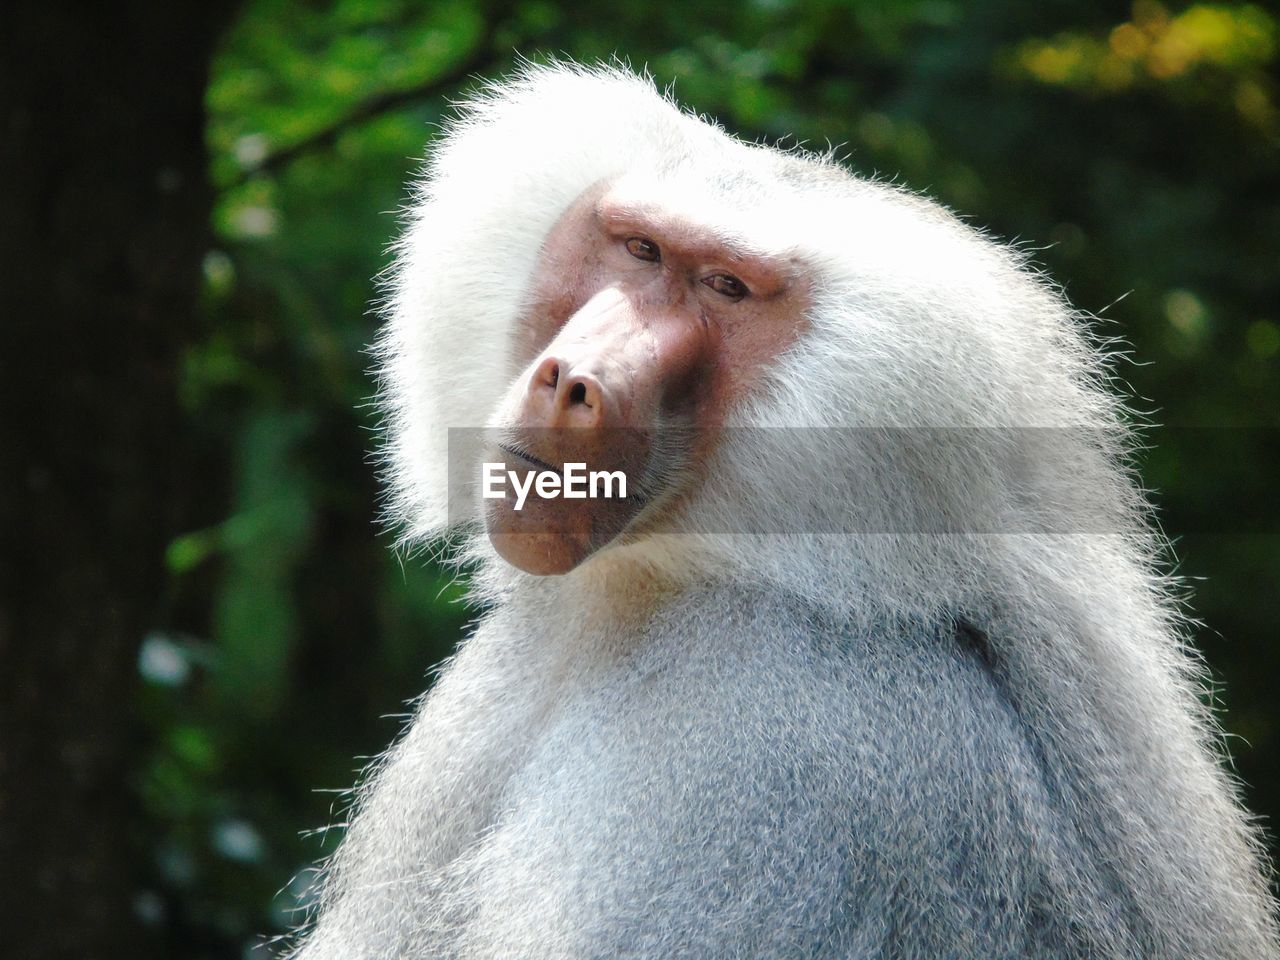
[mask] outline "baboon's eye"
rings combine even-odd
[[[716,274],[704,278],[702,282],[717,292],[734,301],[743,299],[747,295],[748,290],[745,284],[737,278],[728,274]]]
[[[631,237],[626,242],[626,248],[631,255],[637,259],[649,262],[659,262],[661,258],[660,250],[656,244],[647,239],[639,237]]]

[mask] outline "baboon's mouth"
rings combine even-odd
[[[554,466],[532,455],[519,450],[512,446],[504,443],[497,443],[498,449],[514,459],[522,461],[540,470],[562,473],[564,468]]]

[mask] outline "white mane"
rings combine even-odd
[[[1114,795],[1142,797],[1116,856],[1164,899],[1151,910],[1192,909],[1193,891],[1212,891],[1202,927],[1228,916],[1249,927],[1239,941],[1269,941],[1257,843],[1219,767],[1216,731],[1199,698],[1200,676],[1160,562],[1164,548],[1147,518],[1143,495],[1125,465],[1127,435],[1098,350],[1079,315],[1020,258],[926,200],[855,177],[825,158],[745,144],[673,105],[646,80],[614,68],[534,67],[467,104],[432,154],[395,267],[388,322],[380,343],[391,513],[409,547],[476,531],[474,510],[449,500],[449,430],[483,428],[514,378],[511,338],[545,237],[567,207],[589,187],[607,179],[667,204],[755,249],[793,259],[813,279],[812,330],[767,371],[726,434],[696,498],[679,506],[655,534],[608,548],[556,583],[536,583],[496,559],[476,536],[467,555],[482,558],[477,588],[495,598],[523,590],[562,605],[598,595],[597,584],[644,581],[644,570],[680,584],[727,578],[770,587],[867,623],[897,617],[967,620],[985,635],[1024,717],[1061,748],[1082,781],[1125,786]],[[794,457],[794,429],[810,428],[804,458]],[[1171,853],[1151,859],[1142,844]]]
[[[941,208],[897,189],[855,178],[826,159],[748,145],[675,107],[646,80],[613,68],[535,67],[467,104],[433,152],[394,271],[389,321],[380,341],[391,515],[409,548],[476,525],[474,504],[449,496],[449,431],[484,428],[515,374],[509,348],[544,237],[569,204],[590,186],[606,179],[663,202],[757,250],[793,258],[814,276],[813,332],[774,366],[732,420],[738,427],[860,427],[851,457],[847,433],[815,437],[804,463],[730,432],[709,475],[709,490],[670,526],[683,533],[605,552],[597,566],[625,556],[684,570],[769,559],[753,572],[817,598],[893,597],[897,604],[960,604],[1008,586],[988,578],[1026,579],[1043,559],[1034,540],[1012,535],[1041,531],[1122,534],[1106,551],[1105,592],[1149,594],[1153,616],[1166,617],[1145,559],[1154,553],[1136,492],[1121,465],[1125,442],[1116,400],[1102,388],[1105,374],[1079,317],[1009,249],[991,243]],[[899,463],[908,429],[943,428],[950,443],[928,444],[922,463]],[[742,540],[762,531],[795,531],[753,552]],[[1060,430],[1065,446],[1071,426],[1070,455],[1046,465]],[[1079,546],[1096,569],[1097,537]],[[1063,570],[1043,571],[1057,591]],[[804,496],[816,483],[824,485],[824,496]],[[855,554],[856,564],[822,559]],[[973,517],[995,520],[974,528]]]

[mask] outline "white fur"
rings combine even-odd
[[[810,331],[773,366],[734,418],[701,492],[644,537],[609,548],[566,577],[541,582],[506,567],[486,548],[468,504],[452,504],[490,612],[426,701],[417,723],[370,780],[327,888],[325,911],[301,954],[309,958],[416,956],[587,956],[613,935],[640,955],[773,955],[762,932],[745,947],[723,932],[693,950],[697,893],[639,933],[626,909],[630,873],[665,856],[650,835],[619,851],[638,814],[604,838],[592,826],[607,821],[606,753],[581,753],[602,718],[576,727],[596,692],[629,690],[619,657],[678,636],[691,655],[758,602],[761,618],[791,605],[841,624],[840,635],[925,635],[961,618],[987,637],[1001,691],[1047,763],[1042,788],[1080,836],[1042,835],[1037,842],[1108,860],[1129,906],[1086,938],[1096,955],[1275,957],[1275,932],[1258,843],[1219,764],[1219,738],[1199,699],[1200,671],[1159,564],[1163,549],[1125,462],[1127,438],[1099,351],[1080,316],[1014,252],[992,243],[929,201],[849,175],[828,159],[748,145],[685,113],[626,71],[570,66],[530,69],[469,103],[433,153],[395,268],[389,320],[381,341],[392,513],[410,547],[448,535],[448,429],[484,427],[515,376],[508,344],[545,235],[572,201],[600,180],[711,227],[741,247],[793,260],[815,283]],[[790,622],[712,661],[718,686],[702,691],[712,706],[756,685],[732,660],[757,656],[785,690],[793,664],[770,640],[802,628]],[[790,697],[760,693],[767,707],[831,714],[817,740],[840,739],[842,689],[874,703],[882,689],[854,668],[825,700],[797,685]],[[836,924],[851,956],[937,956],[945,934],[927,922],[893,954],[865,923]],[[699,836],[706,806],[658,768],[654,803],[689,815],[664,828]],[[697,772],[697,731],[720,729],[709,705],[689,704],[684,735],[653,746]],[[804,463],[770,445],[768,427],[863,428],[815,434]],[[665,714],[628,721],[635,742],[658,741]],[[987,709],[986,692],[946,698],[962,720]],[[1060,911],[1084,919],[1109,908],[1085,891]],[[761,731],[757,749],[761,783],[783,762]],[[614,866],[583,891],[568,879],[607,861]],[[1083,504],[1099,528],[1055,528]],[[556,795],[565,807],[560,821],[544,819],[537,798]],[[1019,916],[992,916],[979,925],[1015,936]],[[907,747],[889,769],[911,772],[925,760]],[[765,809],[770,800],[742,782],[745,809]],[[528,780],[550,755],[559,773]],[[974,874],[998,888],[1000,868]],[[1023,835],[1008,834],[1014,861]],[[967,756],[968,738],[945,754]],[[926,442],[935,427],[948,443]]]

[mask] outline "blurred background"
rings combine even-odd
[[[19,0],[0,16],[0,691],[0,957],[265,958],[305,897],[306,867],[333,847],[343,788],[396,734],[409,701],[466,627],[461,587],[428,562],[398,562],[378,528],[367,346],[377,325],[371,308],[406,187],[455,97],[525,55],[627,60],[745,137],[837,145],[851,167],[924,191],[999,237],[1020,242],[1127,353],[1116,374],[1152,424],[1142,468],[1177,550],[1245,796],[1268,819],[1280,811],[1280,525],[1273,486],[1280,466],[1280,11],[1269,4],[982,0],[692,0],[604,4],[553,0],[249,0],[76,2]]]

